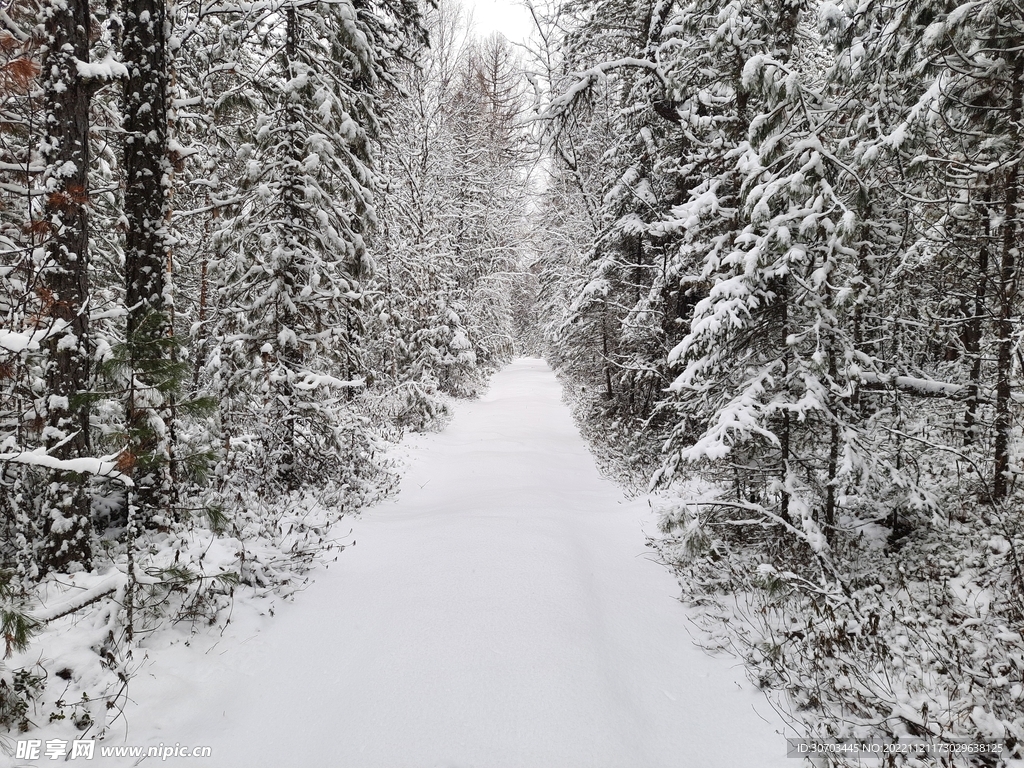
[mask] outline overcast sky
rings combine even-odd
[[[494,31],[500,32],[513,42],[525,42],[532,28],[532,18],[524,6],[517,0],[464,0],[466,11],[472,12],[476,33],[482,37]]]

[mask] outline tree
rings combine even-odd
[[[407,37],[417,35],[418,16],[409,4],[367,7],[325,2],[288,2],[279,9],[256,7],[238,18],[242,39],[254,46],[247,86],[255,97],[254,131],[235,148],[242,174],[231,204],[223,206],[214,236],[221,259],[210,270],[218,292],[215,340],[211,354],[225,408],[222,417],[226,433],[255,435],[253,468],[259,481],[278,491],[294,491],[316,478],[333,477],[342,486],[349,441],[362,442],[364,429],[346,404],[365,381],[362,335],[364,303],[362,282],[373,272],[364,237],[374,221],[373,190],[376,183],[370,141],[378,127],[378,91],[390,81],[393,62]]]
[[[498,35],[477,44],[465,38],[464,18],[459,7],[445,3],[427,16],[432,46],[404,70],[401,84],[408,97],[393,93],[395,111],[386,137],[388,152],[382,163],[390,182],[381,204],[380,268],[370,290],[380,296],[380,311],[370,312],[369,333],[385,341],[380,348],[387,359],[378,366],[406,392],[406,419],[420,427],[420,411],[429,423],[435,411],[434,390],[460,396],[475,393],[485,375],[510,357],[518,341],[512,314],[522,280],[521,253],[527,188],[524,134],[520,119],[523,108],[521,68],[509,43]]]
[[[123,12],[122,53],[128,71],[123,83],[124,173],[124,210],[126,222],[125,269],[127,319],[124,348],[126,387],[126,419],[130,440],[125,462],[133,466],[136,488],[132,502],[143,508],[147,518],[170,507],[174,487],[170,473],[172,415],[168,398],[183,374],[173,357],[170,286],[167,277],[171,271],[171,239],[168,231],[173,168],[169,143],[170,61],[170,21],[165,0],[145,0],[128,5]]]
[[[55,329],[47,338],[46,392],[35,408],[46,419],[45,442],[50,455],[65,462],[91,455],[89,399],[91,368],[91,344],[89,318],[89,226],[88,222],[89,108],[91,90],[79,64],[89,61],[90,8],[85,0],[52,0],[42,3],[40,20],[46,30],[42,50],[42,88],[45,110],[40,150],[45,168],[42,181],[45,198],[43,215],[47,230],[46,259],[40,269],[44,294],[44,310]],[[90,568],[92,555],[90,504],[83,475],[65,470],[54,471],[41,502],[41,548],[39,556],[43,569],[63,570],[73,565]]]

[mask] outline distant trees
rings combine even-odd
[[[372,292],[378,296],[368,334],[391,341],[381,349],[380,369],[403,382],[418,381],[452,395],[475,393],[485,374],[510,357],[518,341],[513,319],[518,307],[530,305],[521,292],[527,194],[525,133],[520,118],[525,107],[522,80],[516,54],[509,43],[497,35],[480,42],[466,39],[463,16],[457,6],[443,3],[426,16],[432,43],[417,66],[408,66],[398,84],[410,93],[410,99],[398,98],[387,141],[397,149],[383,160],[389,183],[382,200],[381,250]]]

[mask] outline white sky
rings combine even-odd
[[[532,29],[533,23],[530,14],[518,0],[463,0],[466,11],[472,14],[476,34],[483,37],[494,31],[500,32],[512,42],[522,43],[526,41]]]

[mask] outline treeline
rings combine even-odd
[[[523,91],[515,54],[505,39],[473,40],[457,7],[422,8],[410,0],[264,0],[258,2],[21,0],[0,6],[0,605],[8,655],[51,621],[84,605],[103,612],[105,631],[90,640],[98,662],[126,683],[133,639],[173,620],[216,620],[240,584],[270,589],[293,581],[294,571],[330,545],[329,522],[388,491],[394,480],[382,451],[385,441],[444,419],[446,396],[468,396],[518,348],[531,301],[518,247],[526,201]],[[0,724],[30,727],[48,670],[11,664],[15,677],[0,679]],[[85,724],[105,720],[98,705],[75,711]],[[68,669],[71,688],[90,676]]]
[[[1018,6],[997,0],[956,3],[912,0],[884,3],[717,0],[566,2],[535,10],[544,44],[531,65],[543,86],[552,172],[543,214],[550,246],[539,264],[549,357],[585,401],[586,414],[624,464],[646,475],[666,495],[664,555],[679,570],[685,591],[700,602],[728,593],[753,602],[718,635],[741,649],[764,686],[783,688],[808,729],[820,735],[925,735],[994,741],[1018,757],[1024,737],[1020,705],[1024,564],[1020,484],[1022,157],[1024,149],[1024,19]]]

